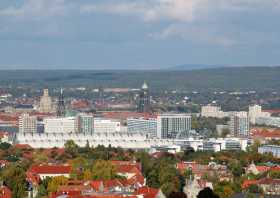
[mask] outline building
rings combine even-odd
[[[44,89],[43,91],[43,95],[40,100],[39,107],[39,111],[45,113],[51,112],[53,111],[52,100],[50,96],[49,97],[49,93],[48,89]]]
[[[249,121],[248,117],[247,112],[238,112],[230,116],[230,130],[231,134],[235,137],[245,137],[249,136]]]
[[[93,129],[94,133],[111,133],[120,132],[121,124],[119,121],[115,121],[107,119],[99,118],[94,118],[94,120]]]
[[[60,117],[65,117],[66,111],[66,109],[64,99],[63,91],[62,88],[58,99],[57,106],[57,116]]]
[[[165,139],[166,138],[175,138],[182,133],[188,133],[191,129],[191,116],[187,114],[161,114],[157,116],[157,137]]]
[[[186,114],[160,114],[153,118],[143,118],[145,117],[137,118],[131,118],[127,119],[127,129],[129,133],[135,133],[140,132],[146,134],[148,137],[153,138],[157,137],[158,138],[175,138],[179,135],[183,133],[188,133],[191,129],[191,116]]]
[[[31,116],[28,114],[22,114],[19,118],[19,133],[37,133],[37,117],[35,116]]]
[[[127,121],[127,129],[128,133],[134,133],[141,132],[147,135],[147,136],[152,138],[157,137],[157,124],[158,122],[156,118],[146,118],[140,117],[142,118],[128,118]]]
[[[149,90],[148,86],[146,82],[144,82],[144,85],[143,83],[142,88],[139,95],[139,99],[138,108],[137,107],[139,113],[140,112],[150,112],[150,99]]]
[[[201,109],[201,116],[203,117],[207,117],[220,118],[227,117],[227,114],[221,110],[221,107],[212,105],[208,104],[210,105],[202,106]]]
[[[256,120],[256,124],[259,125],[271,126],[276,127],[280,127],[280,117],[257,117]]]
[[[268,153],[272,153],[274,157],[280,158],[280,146],[276,145],[262,145],[264,146],[260,146],[258,149],[258,152],[262,154]]]
[[[71,133],[75,133],[75,118],[73,117],[68,117],[64,118],[64,117],[59,118],[55,117],[56,118],[46,118],[43,120],[44,126],[44,133],[64,133],[62,134]]]
[[[78,116],[77,114],[76,121],[76,132],[80,133],[91,134],[93,133],[94,129],[94,119],[93,115],[83,114],[79,114]]]
[[[249,114],[248,112],[250,123],[255,124],[256,124],[256,119],[259,117],[270,117],[270,113],[266,112],[262,112],[262,107],[259,105],[253,105],[249,106]]]
[[[55,177],[59,176],[70,177],[71,170],[71,166],[69,165],[51,165],[45,164],[47,165],[33,165],[27,172],[27,176],[36,175],[42,180],[48,177]]]

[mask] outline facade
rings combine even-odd
[[[191,116],[186,114],[160,114],[153,118],[128,118],[127,121],[127,129],[129,133],[135,133],[140,132],[146,134],[148,137],[153,138],[175,138],[182,133],[188,133],[191,129]]]
[[[49,95],[48,89],[44,89],[43,91],[43,95],[40,100],[39,107],[39,111],[42,112],[46,113],[54,111],[53,110],[52,101],[50,96]]]
[[[262,107],[259,105],[253,105],[249,106],[249,111],[248,116],[249,114],[250,123],[255,124],[256,124],[256,119],[260,117],[270,117],[270,113],[266,112],[262,112]]]
[[[186,133],[190,131],[191,129],[191,116],[186,114],[161,114],[157,116],[157,137],[160,138],[166,139],[171,138],[175,138],[181,133]]]
[[[28,114],[22,114],[19,118],[19,133],[37,133],[37,117],[35,116],[31,116]]]
[[[203,117],[207,117],[220,118],[227,117],[227,114],[221,110],[221,107],[212,105],[205,105],[207,106],[202,106],[201,109],[201,116]]]
[[[157,137],[157,119],[155,118],[128,118],[127,121],[127,129],[128,133],[134,133],[141,132],[147,135],[147,136],[152,138]]]
[[[256,120],[256,124],[261,125],[272,126],[276,127],[280,127],[280,117],[257,117]]]
[[[146,82],[144,82],[144,85],[143,83],[142,88],[139,95],[139,101],[138,106],[137,108],[138,112],[144,113],[145,112],[150,112],[150,99],[149,90],[148,86]]]
[[[76,132],[80,133],[91,134],[93,133],[94,129],[94,119],[93,115],[82,114],[78,114],[80,115],[77,115],[76,120]]]
[[[115,121],[107,119],[98,118],[94,118],[94,120],[93,129],[94,133],[111,133],[120,132],[121,124],[119,121]]]
[[[274,145],[262,145],[264,146],[260,146],[258,149],[258,152],[262,154],[268,153],[272,153],[274,157],[280,158],[280,146]]]
[[[249,136],[249,121],[248,117],[247,112],[239,112],[232,115],[231,114],[230,121],[230,128],[231,134],[235,137],[245,137]]]
[[[60,117],[65,117],[66,111],[66,109],[64,99],[63,90],[61,89],[60,95],[58,99],[57,106],[57,116]]]
[[[43,120],[44,126],[44,133],[60,133],[64,134],[69,133],[74,133],[75,131],[75,118],[73,117],[68,117],[64,118],[46,118]]]

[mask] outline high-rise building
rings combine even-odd
[[[144,82],[142,86],[142,88],[139,95],[138,110],[138,112],[150,112],[150,101],[149,88],[146,82]]]
[[[66,111],[64,99],[63,90],[61,89],[60,95],[58,99],[57,108],[57,116],[60,117],[65,117]]]
[[[147,137],[153,138],[157,137],[157,119],[155,118],[128,118],[127,121],[127,129],[128,133],[138,133],[140,132],[146,134]]]
[[[163,139],[172,138],[177,138],[177,136],[183,133],[188,133],[191,129],[191,116],[186,114],[160,114],[153,118],[131,118],[127,119],[127,129],[129,133],[134,133],[141,132],[152,138],[156,137],[157,138],[165,138]]]
[[[175,138],[181,133],[186,133],[191,130],[191,116],[186,114],[160,114],[157,118],[158,123],[157,128],[158,126],[157,133],[157,137],[162,138]]]
[[[232,115],[231,114],[230,121],[230,130],[232,135],[236,137],[245,137],[249,136],[249,120],[247,112],[239,112]]]
[[[22,114],[19,118],[19,133],[37,133],[37,117],[35,116],[31,116],[28,114]]]
[[[270,117],[270,113],[266,112],[262,112],[262,107],[259,105],[252,105],[250,106],[249,107],[249,115],[250,123],[255,124],[256,124],[256,119],[260,117],[266,118],[264,117]]]
[[[42,112],[46,113],[51,112],[53,111],[51,110],[53,110],[51,97],[49,95],[48,89],[44,89],[43,91],[43,95],[40,100],[39,107],[39,111]]]
[[[75,133],[75,118],[73,117],[59,117],[57,118],[46,118],[43,120],[44,126],[44,133],[64,133],[62,134],[69,133]]]
[[[78,114],[80,115],[77,115],[76,120],[76,126],[77,130],[76,130],[78,133],[91,134],[93,133],[94,125],[94,119],[93,115],[82,114]]]

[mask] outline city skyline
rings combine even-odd
[[[262,66],[279,65],[279,46],[278,35],[280,30],[275,19],[279,17],[280,4],[273,0],[262,1],[238,0],[234,1],[220,0],[209,1],[203,0],[147,0],[143,1],[137,0],[132,1],[124,0],[118,1],[114,0],[94,1],[80,0],[76,1],[70,0],[15,0],[11,1],[3,0],[0,4],[0,53],[2,54],[0,62],[0,69],[140,69],[160,69],[185,64],[195,64],[242,66]]]

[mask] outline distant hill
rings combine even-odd
[[[62,87],[85,86],[94,88],[103,87],[117,87],[140,88],[144,80],[146,80],[153,91],[172,90],[176,89],[190,91],[203,91],[236,90],[240,91],[244,90],[267,91],[280,91],[280,67],[223,67],[221,68],[213,68],[194,70],[176,70],[122,71],[111,71],[107,70],[103,71],[85,70],[31,70],[12,71],[10,70],[4,71],[0,71],[0,85],[11,86],[15,85],[20,86],[26,85],[34,87]]]
[[[190,70],[205,69],[218,68],[229,67],[231,66],[225,65],[219,65],[221,64],[215,65],[199,64],[182,64],[184,65],[179,65],[167,68],[167,70],[171,70],[175,71],[180,70]]]

